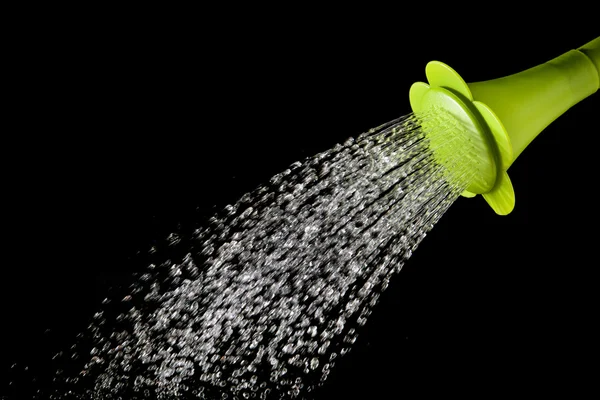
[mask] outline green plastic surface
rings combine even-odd
[[[435,60],[426,65],[426,74],[429,84],[418,82],[412,85],[409,95],[412,110],[417,114],[441,108],[460,121],[479,160],[474,165],[476,178],[462,195],[471,198],[480,193],[496,213],[502,215],[510,214],[515,204],[515,194],[507,171],[514,161],[541,131],[571,107],[596,92],[600,87],[600,36],[576,50],[572,50],[543,64],[503,78],[467,84],[459,74],[446,64]],[[441,155],[440,159],[445,159],[447,155]]]

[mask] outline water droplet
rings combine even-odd
[[[310,368],[314,370],[315,369],[318,367],[319,363],[319,359],[315,357],[311,359]]]
[[[282,351],[289,354],[293,353],[294,349],[293,345],[291,344],[287,344],[283,347]]]

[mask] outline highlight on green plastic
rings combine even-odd
[[[507,171],[514,161],[539,133],[570,108],[600,89],[600,36],[580,48],[570,51],[545,63],[518,73],[497,79],[467,84],[457,72],[447,65],[438,61],[429,62],[425,70],[428,83],[416,82],[410,88],[409,97],[412,110],[417,114],[441,108],[460,121],[479,160],[474,166],[475,178],[462,196],[472,197],[480,193],[498,215],[508,215],[515,207],[515,194]]]

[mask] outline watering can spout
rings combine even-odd
[[[480,193],[496,213],[503,215],[510,213],[514,207],[515,199],[513,187],[506,172],[515,160],[540,132],[570,108],[600,89],[600,37],[575,50],[569,51],[547,62],[521,72],[497,79],[471,83],[466,83],[460,75],[446,64],[436,61],[427,64],[426,73],[428,84],[417,82],[410,89],[410,100],[413,111],[417,113],[437,107],[446,110],[471,127],[465,130],[485,145],[480,145],[482,161],[476,175],[485,176],[487,179],[475,180],[464,193],[468,198]]]
[[[596,63],[582,50],[572,50],[543,64],[513,75],[493,80],[468,84],[470,90],[475,100],[481,101],[490,107],[498,117],[507,131],[513,150],[513,162],[541,131],[570,108],[598,90],[600,80],[598,70],[598,54],[600,47],[600,38],[597,38],[595,51],[590,41],[587,53],[596,56]]]

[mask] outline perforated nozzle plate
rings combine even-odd
[[[512,148],[508,135],[504,127],[499,119],[490,108],[483,103],[475,101],[469,87],[458,73],[444,63],[435,61],[428,63],[426,73],[429,83],[418,82],[412,85],[409,95],[412,109],[417,114],[437,109],[441,109],[450,114],[460,126],[467,138],[467,144],[470,150],[465,152],[474,157],[475,162],[471,164],[475,171],[473,181],[464,194],[465,197],[472,197],[477,194],[482,194],[488,203],[498,214],[505,215],[511,212],[514,207],[515,201],[514,191],[506,171],[514,159]],[[428,126],[429,131],[441,130],[445,131],[446,127]],[[444,160],[448,156],[442,155],[439,159]]]

